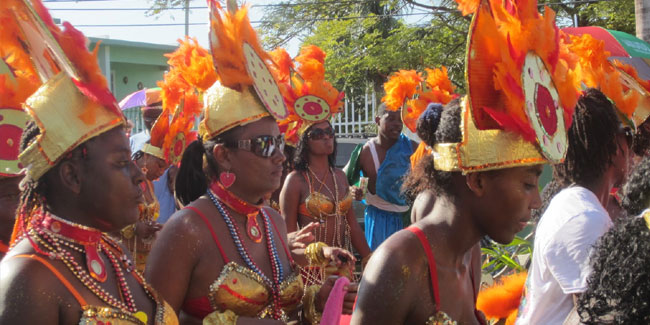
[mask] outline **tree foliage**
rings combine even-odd
[[[462,88],[463,84],[463,56],[469,19],[462,17],[455,9],[455,1],[446,0],[437,8],[412,1],[398,0],[365,0],[332,2],[331,0],[293,0],[267,9],[260,29],[269,48],[285,45],[289,40],[296,37],[300,39],[303,45],[314,44],[322,48],[328,55],[326,65],[329,80],[342,89],[349,88],[360,89],[371,87],[380,92],[383,84],[390,73],[400,69],[419,69],[444,65],[449,68],[451,79]]]

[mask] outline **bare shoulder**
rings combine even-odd
[[[304,179],[301,172],[300,171],[294,170],[288,174],[284,182],[283,188],[301,186],[304,181]]]
[[[287,229],[286,224],[283,218],[275,209],[267,207],[263,207],[264,210],[275,225],[283,238],[287,236]]]
[[[198,199],[187,207],[179,210],[173,214],[170,218],[164,225],[158,236],[156,242],[161,241],[172,240],[177,245],[188,247],[200,246],[206,234],[206,224],[199,212],[205,214],[206,208],[210,202],[204,199]]]
[[[346,186],[349,185],[347,180],[347,176],[343,170],[339,168],[336,168],[334,172],[337,179],[337,180],[342,181],[344,181]]]
[[[31,254],[20,254],[14,251],[0,262],[0,323],[14,323],[19,320],[24,323],[33,323],[39,320],[47,321],[58,318],[58,311],[62,303],[68,303],[74,299],[71,293],[66,293],[66,289],[63,284],[49,268],[36,258],[41,258],[51,264],[52,260],[41,255]],[[39,313],[33,313],[36,309]],[[19,245],[25,244],[29,243],[20,243]]]

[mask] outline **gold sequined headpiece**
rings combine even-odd
[[[39,179],[65,155],[86,141],[114,128],[125,124],[125,119],[118,106],[97,63],[96,52],[89,52],[86,47],[87,41],[83,34],[66,22],[64,31],[54,24],[47,10],[39,0],[4,0],[12,10],[21,33],[21,38],[41,79],[44,83],[25,103],[24,108],[38,125],[40,132],[26,149],[20,153],[19,159],[27,170],[27,175],[34,180]]]
[[[343,105],[344,93],[337,90],[325,78],[325,52],[314,44],[302,48],[299,54],[293,61],[284,49],[278,49],[271,52],[275,65],[273,70],[278,78],[280,89],[289,110],[289,116],[278,123],[285,136],[288,144],[295,146],[300,142],[300,138],[309,127],[320,122],[327,121],[340,112]]]
[[[567,131],[578,95],[571,64],[566,59],[566,51],[560,41],[553,11],[546,7],[544,16],[537,12],[537,1],[487,0],[456,0],[464,13],[474,13],[470,29],[466,62],[467,96],[462,105],[462,141],[458,143],[444,143],[435,145],[433,151],[435,168],[444,171],[460,171],[464,173],[540,164],[548,162],[557,163],[563,161],[567,148]]]
[[[250,123],[270,115],[277,119],[283,119],[287,117],[288,113],[277,84],[275,77],[268,68],[273,63],[268,53],[262,48],[257,36],[248,19],[248,6],[238,8],[234,0],[228,0],[228,10],[224,10],[216,0],[209,0],[211,13],[210,44],[212,56],[218,79],[206,93],[204,97],[205,107],[204,118],[199,127],[199,134],[205,140],[212,138],[234,127]]]

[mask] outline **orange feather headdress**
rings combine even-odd
[[[572,113],[579,94],[572,60],[559,36],[559,30],[555,24],[555,13],[547,7],[543,15],[538,12],[536,0],[457,0],[460,9],[466,14],[474,14],[470,30],[466,63],[466,71],[468,95],[463,105],[463,139],[461,143],[438,144],[434,149],[435,165],[438,170],[468,172],[540,164],[548,162],[557,163],[563,160],[567,149],[566,132],[570,125]]]
[[[403,122],[412,132],[416,132],[417,119],[426,109],[430,103],[438,103],[444,105],[448,103],[459,95],[454,93],[455,87],[449,79],[447,69],[448,68],[444,67],[433,69],[425,68],[425,76],[413,70],[401,70],[391,75],[386,83],[384,83],[384,87],[386,94],[382,99],[389,110],[397,111],[401,109]]]
[[[332,84],[325,79],[325,52],[314,44],[302,48],[298,56],[292,61],[288,53],[283,49],[277,49],[271,53],[275,65],[274,71],[278,79],[281,93],[289,110],[289,117],[279,122],[281,130],[285,132],[287,143],[296,146],[304,132],[313,124],[329,120],[341,111],[343,104],[344,93],[334,88]]]
[[[253,122],[270,115],[277,119],[285,119],[288,113],[278,87],[276,78],[269,69],[273,64],[269,54],[263,50],[256,34],[250,23],[248,16],[248,7],[237,8],[235,1],[229,0],[227,10],[223,9],[216,0],[208,0],[210,7],[210,44],[213,62],[219,82],[215,83],[206,93],[206,105],[204,118],[199,128],[199,132],[204,139],[209,139],[236,126],[243,125]]]
[[[607,59],[610,57],[610,52],[605,50],[605,45],[604,41],[596,39],[587,33],[580,36],[572,35],[565,35],[567,39],[566,43],[571,52],[576,55],[578,64],[576,69],[578,78],[583,85],[587,87],[596,88],[600,89],[608,98],[614,102],[623,121],[631,123],[631,119],[636,109],[641,96],[639,92],[626,87],[623,81],[623,75],[621,71],[631,72],[635,70],[619,61],[618,68]]]
[[[21,45],[21,32],[18,27],[15,16],[9,8],[10,2],[3,2],[0,6],[0,45],[0,169],[0,178],[18,176],[22,174],[22,165],[18,162],[19,147],[21,135],[29,117],[23,110],[22,106],[26,99],[36,91],[41,83],[28,54]]]
[[[199,98],[217,79],[211,56],[206,49],[202,48],[195,39],[187,38],[183,41],[179,40],[180,45],[176,51],[166,55],[170,69],[164,76],[164,80],[158,83],[162,93],[163,111],[151,130],[151,140],[149,146],[145,146],[144,151],[164,160],[168,163],[178,163],[187,144],[194,140],[193,128],[195,119],[200,115],[203,108]]]
[[[30,145],[20,155],[20,159],[27,170],[27,175],[32,179],[38,179],[58,162],[60,158],[87,140],[125,123],[125,119],[100,70],[97,59],[97,47],[92,53],[87,50],[87,38],[68,23],[64,23],[65,30],[61,30],[53,21],[47,10],[39,0],[7,0],[2,2],[0,9],[10,11],[15,18],[9,26],[3,25],[3,32],[10,31],[9,37],[17,37],[28,53],[43,84],[25,103],[25,109],[37,123],[41,132]]]
[[[455,88],[448,77],[447,68],[444,66],[438,69],[425,69],[426,77],[414,70],[401,70],[391,75],[388,80],[384,85],[385,95],[382,100],[386,105],[388,110],[394,111],[401,110],[402,118],[403,122],[411,132],[416,132],[417,121],[420,116],[427,108],[430,103],[437,103],[444,105],[448,103],[458,95],[454,93]],[[421,141],[417,148],[410,158],[412,167],[413,167],[424,157],[430,156],[432,149]]]

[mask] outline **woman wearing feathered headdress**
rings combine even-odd
[[[295,59],[295,68],[288,54],[282,49],[276,50],[273,54],[280,77],[280,88],[291,113],[288,118],[280,122],[281,127],[286,128],[285,135],[289,143],[296,144],[296,152],[293,158],[294,171],[287,176],[280,197],[280,208],[289,232],[308,227],[314,222],[318,223],[313,230],[316,242],[310,246],[325,244],[352,251],[353,246],[364,260],[369,256],[370,250],[352,208],[353,199],[344,172],[335,167],[336,149],[335,133],[330,121],[340,110],[343,104],[343,93],[339,92],[326,80],[324,66],[325,54],[318,46],[310,45],[302,48],[299,55]],[[302,273],[308,284],[321,283],[331,274],[339,274],[354,280],[353,272],[349,267],[339,268],[329,265],[309,265],[304,268]]]
[[[282,172],[284,139],[275,120],[287,118],[287,110],[274,76],[268,66],[273,64],[270,57],[262,48],[248,19],[246,7],[237,10],[233,0],[224,11],[216,1],[211,1],[211,28],[210,39],[212,56],[202,49],[195,52],[198,56],[186,58],[187,68],[196,72],[215,71],[217,77],[210,80],[199,75],[191,82],[204,99],[203,118],[199,127],[199,138],[188,146],[183,155],[176,181],[176,197],[185,208],[174,214],[159,234],[148,258],[146,275],[184,319],[205,324],[276,323],[298,320],[301,306],[303,310],[302,316],[311,322],[317,322],[332,288],[333,279],[321,286],[311,286],[305,292],[301,277],[295,270],[295,263],[306,264],[307,258],[314,261],[352,259],[351,255],[336,248],[320,246],[310,250],[290,251],[287,245],[287,231],[281,216],[274,210],[263,205],[265,196],[279,187]],[[348,300],[354,299],[354,286],[349,286],[349,291],[338,290],[339,295],[346,295]],[[350,313],[351,300],[344,310]]]
[[[115,232],[138,219],[138,206],[143,199],[140,183],[144,180],[142,172],[131,162],[129,143],[124,131],[126,121],[108,88],[97,62],[96,52],[89,52],[86,47],[87,41],[81,33],[65,22],[63,31],[56,26],[40,1],[8,0],[0,2],[0,16],[14,18],[11,22],[3,20],[1,48],[5,49],[12,42],[6,42],[6,33],[18,28],[20,32],[9,36],[21,45],[13,50],[27,51],[43,84],[23,104],[32,120],[26,125],[20,143],[19,162],[26,170],[9,253],[0,261],[0,324],[179,324],[174,312],[135,270],[129,252],[105,233]]]
[[[480,265],[476,259],[475,248],[481,238],[487,235],[499,243],[508,244],[527,224],[532,210],[540,206],[538,182],[544,163],[562,161],[567,149],[566,133],[578,93],[571,77],[571,67],[560,55],[561,45],[555,33],[556,29],[553,12],[547,8],[542,16],[538,11],[536,1],[460,0],[462,10],[474,13],[469,35],[466,68],[468,96],[453,100],[443,107],[438,106],[428,122],[430,132],[424,138],[432,154],[422,159],[408,177],[420,179],[414,182],[436,194],[434,206],[420,221],[388,238],[375,252],[369,262],[359,287],[359,295],[351,324],[485,324],[484,316],[476,309],[476,298],[480,284]]]

